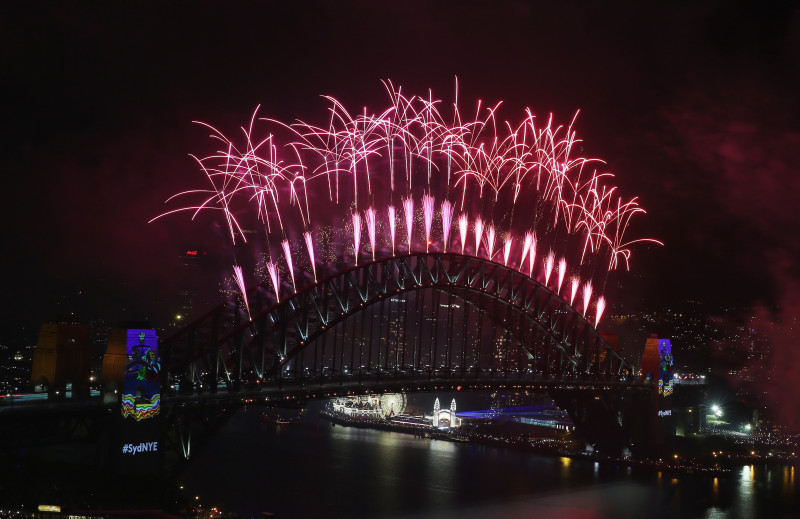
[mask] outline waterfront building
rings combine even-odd
[[[436,398],[434,405],[433,413],[431,417],[433,428],[456,428],[461,426],[462,422],[461,418],[456,416],[456,403],[454,398],[452,401],[449,409],[442,409],[438,398]]]
[[[381,420],[404,414],[407,402],[405,393],[389,393],[380,395],[361,395],[335,398],[330,401],[334,412],[348,417]]]

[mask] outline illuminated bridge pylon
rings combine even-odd
[[[541,283],[513,269],[485,259],[449,253],[417,253],[369,262],[339,272],[277,303],[268,304],[264,287],[250,299],[252,319],[236,304],[223,305],[165,341],[161,348],[165,369],[165,393],[235,393],[282,389],[313,389],[316,396],[324,396],[344,387],[380,391],[406,384],[440,382],[451,386],[501,380],[510,383],[565,383],[583,385],[633,385],[633,367],[614,350],[579,312]],[[262,309],[256,310],[261,293]]]

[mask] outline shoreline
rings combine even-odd
[[[511,441],[493,437],[483,437],[475,435],[454,434],[433,430],[427,427],[405,426],[384,421],[369,421],[347,418],[327,410],[319,412],[320,417],[334,425],[364,429],[370,429],[409,434],[419,438],[425,438],[462,443],[470,443],[512,449],[555,457],[564,457],[572,459],[590,461],[655,472],[664,472],[687,475],[704,475],[721,476],[730,475],[732,471],[731,467],[713,467],[696,464],[687,465],[656,460],[624,458],[619,459],[593,455],[585,452],[574,452],[563,449],[563,445],[556,445],[555,441],[543,440],[542,444],[536,445],[529,440],[523,441]],[[758,464],[769,465],[793,465],[792,460],[777,458],[773,460],[761,459],[754,461],[729,459],[729,464],[734,467]]]

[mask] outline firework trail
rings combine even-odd
[[[312,236],[310,232],[305,232],[304,237],[311,264],[314,279],[315,283],[317,280],[316,267],[313,240]]]
[[[396,255],[395,254],[395,249],[396,227],[396,210],[394,206],[389,206],[387,210],[388,214],[390,233],[391,246],[392,252],[392,256]]]
[[[365,215],[367,226],[368,234],[371,246],[372,256],[373,261],[375,260],[376,244],[376,212],[374,208],[371,207],[366,210]]]
[[[482,220],[479,216],[475,222],[474,228],[475,232],[475,255],[477,256],[479,253],[480,245],[482,237],[484,225]]]
[[[285,259],[289,270],[290,277],[292,282],[293,290],[296,291],[295,278],[294,274],[294,270],[290,247],[288,240],[283,240],[281,244],[284,254]]]
[[[585,282],[583,289],[583,305],[584,316],[588,316],[589,305],[592,293],[592,286],[590,282]]]
[[[443,251],[447,253],[447,246],[449,239],[451,229],[453,212],[454,208],[449,201],[445,200],[441,203],[440,210],[442,219],[443,241]]]
[[[276,297],[276,301],[280,301],[279,290],[279,281],[276,264],[271,261],[267,263],[266,267],[270,277]]]
[[[408,253],[412,252],[411,246],[413,233],[412,226],[413,226],[414,206],[413,199],[410,197],[403,199],[403,204],[406,227],[408,248]]]
[[[504,265],[507,266],[511,250],[512,244],[512,239],[509,235],[505,238],[503,255],[504,259]]]
[[[548,286],[550,277],[552,273],[554,266],[554,254],[551,250],[545,260],[545,286]]]
[[[490,260],[493,259],[494,254],[494,250],[496,239],[495,229],[493,225],[490,225],[488,229],[487,236],[487,243],[488,257]]]
[[[429,195],[424,195],[422,200],[424,220],[426,252],[428,252],[431,241],[430,239],[432,223],[434,214],[434,205],[435,201],[433,197]]]
[[[559,262],[558,267],[558,278],[557,293],[560,294],[562,285],[566,272],[566,259],[562,258]]]
[[[579,287],[580,281],[578,277],[573,277],[571,280],[571,293],[569,302],[570,306],[574,306],[574,301]]]
[[[469,222],[467,213],[462,213],[459,218],[459,230],[461,242],[461,253],[463,256],[465,247],[468,230],[468,226]]]
[[[533,277],[533,274],[537,249],[537,244],[535,236],[532,236],[532,240],[528,257],[529,257],[529,277]]]
[[[355,266],[358,264],[358,260],[360,247],[361,229],[361,215],[357,212],[352,213],[353,235],[354,262]]]
[[[598,300],[597,303],[595,323],[595,325],[593,326],[597,327],[605,308],[606,303],[604,297],[601,296]]]
[[[520,260],[520,267],[524,266],[524,261],[528,253],[531,249],[534,239],[534,237],[532,233],[529,232],[525,234],[522,254]]]
[[[240,266],[236,265],[232,268],[234,268],[235,279],[240,291],[242,297],[244,301],[248,314],[248,316],[252,319],[250,316],[250,309],[242,270]]]

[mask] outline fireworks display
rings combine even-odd
[[[303,122],[285,123],[253,114],[239,141],[202,122],[219,145],[218,152],[196,160],[211,187],[185,191],[171,197],[168,202],[194,198],[193,203],[172,209],[155,218],[182,211],[219,211],[232,244],[253,246],[268,259],[266,266],[276,299],[280,300],[279,272],[286,272],[295,292],[302,284],[303,275],[316,281],[319,265],[330,261],[319,250],[336,251],[331,255],[350,265],[359,264],[362,226],[366,222],[371,257],[426,251],[457,251],[494,260],[497,235],[502,239],[502,263],[548,285],[555,266],[555,250],[559,255],[557,292],[566,276],[571,279],[571,305],[579,284],[583,283],[583,315],[589,318],[593,281],[601,293],[608,271],[630,264],[631,245],[644,241],[660,243],[650,238],[628,239],[624,236],[634,215],[644,212],[635,198],[622,199],[600,160],[578,156],[574,120],[567,126],[558,126],[550,116],[543,123],[528,109],[518,124],[498,120],[499,104],[487,107],[479,100],[473,116],[465,117],[456,102],[445,111],[443,102],[432,97],[405,96],[399,87],[384,82],[391,103],[381,112],[352,114],[337,100],[329,96],[327,122],[321,126]],[[536,255],[537,243],[550,251],[537,271]],[[595,302],[595,323],[599,321],[607,302],[600,296]],[[299,242],[302,234],[307,256],[299,249],[292,255],[289,244]],[[458,211],[458,234],[450,234],[454,211]],[[244,295],[244,276],[240,268],[234,275]],[[404,232],[406,244],[396,246],[397,232]],[[244,231],[260,228],[261,241]],[[398,220],[397,205],[401,206],[402,220]],[[442,222],[440,234],[433,222]]]

